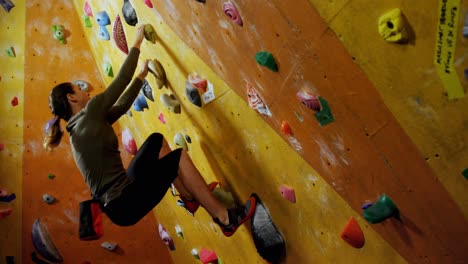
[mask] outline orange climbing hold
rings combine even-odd
[[[353,247],[357,248],[361,248],[365,245],[365,240],[364,235],[358,223],[354,218],[355,217],[351,217],[348,222],[341,234],[341,238]]]
[[[199,255],[200,259],[200,261],[204,264],[212,263],[216,263],[218,262],[218,258],[215,252],[202,248]]]

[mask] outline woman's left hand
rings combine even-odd
[[[135,42],[134,43],[133,47],[140,49],[141,44],[144,38],[144,25],[140,25],[137,29]]]
[[[145,60],[143,66],[140,71],[138,75],[137,74],[137,78],[138,78],[143,81],[146,77],[148,73],[148,66],[149,60]]]

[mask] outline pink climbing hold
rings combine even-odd
[[[144,0],[145,4],[150,8],[153,8],[153,4],[152,4],[151,0]]]
[[[12,107],[13,106],[17,106],[18,104],[18,98],[16,97],[14,97],[11,102]]]
[[[311,109],[318,112],[319,111],[321,110],[320,102],[319,101],[318,97],[317,97],[310,93],[305,91],[301,90],[296,95],[299,100],[306,106]]]
[[[133,155],[136,155],[137,151],[137,146],[135,141],[129,129],[127,127],[122,133],[122,139],[123,145],[126,151]]]
[[[86,1],[84,5],[84,11],[87,16],[92,17],[93,17],[92,9],[91,8],[90,4]]]
[[[226,1],[228,2],[223,3],[223,10],[226,15],[235,23],[241,26],[243,25],[243,22],[241,17],[236,7],[231,1]]]
[[[297,203],[296,202],[295,192],[294,189],[288,186],[284,185],[281,185],[279,189],[283,198],[284,198],[289,201],[293,203]]]
[[[160,113],[158,117],[158,118],[162,124],[166,124],[166,121],[164,116],[163,113]]]
[[[0,219],[3,218],[4,218],[10,215],[11,214],[13,210],[10,208],[6,208],[8,209],[0,209]]]
[[[199,254],[200,260],[203,264],[206,264],[215,262],[217,263],[218,258],[215,252],[202,248]]]
[[[113,27],[113,37],[116,44],[119,49],[126,54],[129,52],[127,43],[124,30],[122,25],[121,20],[119,15],[117,15]]]
[[[158,229],[161,240],[168,246],[171,251],[173,251],[175,250],[175,246],[174,242],[172,238],[164,227],[160,224],[159,223]]]

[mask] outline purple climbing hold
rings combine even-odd
[[[243,26],[243,22],[241,17],[236,7],[231,1],[226,1],[228,2],[223,3],[223,10],[226,15],[235,23],[241,26]]]
[[[368,202],[366,203],[365,203],[360,207],[364,210],[368,208],[373,205],[373,203]]]
[[[15,5],[9,0],[0,0],[0,2],[4,9],[8,12],[10,12],[10,11]]]

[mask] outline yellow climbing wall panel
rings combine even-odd
[[[425,158],[437,177],[463,212],[468,218],[468,185],[461,173],[468,165],[468,96],[454,100],[449,100],[444,87],[434,65],[439,17],[439,4],[444,1],[404,1],[388,0],[384,1],[346,0],[309,0],[337,34],[351,55],[368,76],[382,96],[387,106],[393,113],[403,128]],[[408,44],[394,44],[385,42],[378,32],[378,17],[395,7],[401,9],[409,24],[412,37]],[[458,26],[454,67],[465,92],[468,82],[464,76],[463,70],[468,68],[468,40],[461,34],[468,8],[468,1],[451,1],[459,4]],[[366,10],[366,15],[362,16],[362,10]]]
[[[188,145],[190,155],[208,183],[217,179],[223,188],[230,191],[242,202],[253,192],[258,193],[267,207],[286,241],[287,263],[405,263],[404,259],[391,247],[322,179],[320,175],[303,160],[260,116],[197,56],[196,52],[182,41],[161,18],[160,13],[165,12],[177,16],[173,9],[157,10],[148,8],[143,1],[131,1],[137,11],[140,23],[151,23],[159,36],[156,44],[145,42],[142,46],[141,59],[157,58],[165,68],[169,85],[160,90],[156,88],[153,76],[149,75],[147,79],[155,90],[155,102],[148,101],[149,108],[143,112],[132,111],[132,117],[124,116],[120,122],[122,128],[129,127],[139,145],[152,132],[159,131],[165,135],[171,146],[176,147],[172,139],[175,133],[181,132],[191,138],[192,143]],[[248,226],[241,227],[232,238],[225,238],[207,213],[201,209],[192,217],[176,204],[177,199],[168,193],[155,210],[158,219],[174,238],[176,250],[171,253],[174,263],[197,263],[190,252],[192,248],[214,250],[224,263],[266,263],[256,252]],[[98,38],[97,24],[93,20],[93,28],[85,28],[85,33],[92,47],[97,65],[110,61],[116,74],[125,56],[115,45],[114,40],[104,41]],[[213,84],[216,100],[200,108],[193,105],[185,97],[185,80],[190,72],[198,72]],[[363,229],[366,237],[366,246],[359,250],[352,248],[339,238],[339,234],[351,215],[355,217]],[[121,15],[122,1],[105,2],[89,1],[94,13],[106,11],[113,22],[117,14]],[[163,93],[174,93],[182,105],[181,114],[174,114],[161,105],[158,97]],[[282,198],[278,189],[282,183],[296,188],[297,204],[292,204]],[[136,28],[126,25],[122,18],[129,47],[133,42]],[[83,0],[74,0],[78,14],[83,15]],[[174,226],[178,225],[183,229],[184,238],[176,237]],[[162,112],[167,124],[162,124],[157,118]],[[105,82],[110,83],[113,78],[105,76]],[[106,26],[110,32],[113,26]],[[229,72],[238,69],[224,69]],[[105,75],[102,68],[100,74]]]
[[[23,110],[24,102],[23,98],[24,84],[24,69],[25,37],[22,33],[25,26],[25,6],[24,1],[15,1],[15,7],[8,13],[1,7],[0,13],[0,144],[4,144],[4,148],[0,153],[0,189],[6,189],[9,194],[15,193],[17,198],[13,201],[9,203],[0,202],[0,210],[12,207],[13,211],[10,216],[0,220],[0,263],[4,261],[6,256],[13,256],[17,264],[22,262],[21,258],[22,198],[22,180],[23,126]],[[13,47],[16,57],[12,58],[7,55],[6,49]],[[11,106],[11,100],[17,96],[19,104],[16,106]]]

